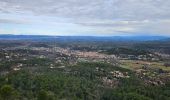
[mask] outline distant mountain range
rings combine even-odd
[[[27,40],[42,41],[154,41],[158,40],[163,41],[170,40],[170,37],[160,36],[113,36],[107,37],[91,36],[53,36],[37,35],[12,35],[8,34],[10,35],[0,35],[0,40]]]

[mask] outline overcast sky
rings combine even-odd
[[[161,35],[170,36],[170,0],[0,0],[0,34],[20,34],[43,35],[76,35],[91,36],[89,35],[98,36],[107,36],[130,35]]]

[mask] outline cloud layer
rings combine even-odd
[[[96,0],[38,0],[0,0],[0,33],[3,34],[7,33],[8,34],[35,34],[58,35],[104,35],[102,36],[109,35],[139,35],[143,34],[160,35],[170,35],[170,28],[167,27],[170,25],[170,0]]]

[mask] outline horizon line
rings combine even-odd
[[[0,36],[3,35],[7,35],[20,36],[45,36],[54,37],[52,36],[57,37],[57,36],[60,37],[141,37],[139,36],[146,37],[170,37],[169,35],[164,36],[166,35],[104,35],[106,36],[102,35],[53,35],[39,34],[0,34]]]

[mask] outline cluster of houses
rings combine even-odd
[[[122,73],[124,72],[116,71],[111,71],[110,73],[114,76],[112,77],[119,78],[130,78],[130,75],[129,77],[128,72]]]
[[[22,66],[23,68],[23,64],[22,63],[18,63],[15,67],[14,65],[12,69],[15,71],[17,71],[21,70]]]
[[[50,56],[46,54],[50,53],[54,54],[54,55],[53,55],[48,58],[55,58],[56,60],[56,62],[61,63],[62,61],[66,61],[70,64],[76,64],[78,62],[82,61],[95,62],[99,61],[101,62],[105,62],[113,64],[115,64],[116,60],[116,56],[114,55],[109,55],[96,52],[93,51],[93,52],[82,51],[78,50],[72,50],[69,48],[54,47],[52,48],[37,47],[33,47],[32,50],[42,51],[47,52],[42,55],[39,56],[42,58],[46,56]],[[56,54],[58,54],[58,56],[54,57],[55,54]]]
[[[105,77],[102,78],[102,81],[104,85],[111,87],[116,87],[118,85],[119,81],[118,79],[123,78],[130,78],[130,75],[129,77],[128,72],[122,73],[124,72],[116,71],[111,71],[110,73],[113,78]]]
[[[161,79],[161,75],[154,71],[152,71],[148,69],[140,69],[136,70],[136,75],[146,83],[144,84],[156,86],[160,85],[164,85],[166,84],[162,81],[165,79]],[[168,75],[163,75],[166,76]],[[164,74],[166,74],[165,72]]]

